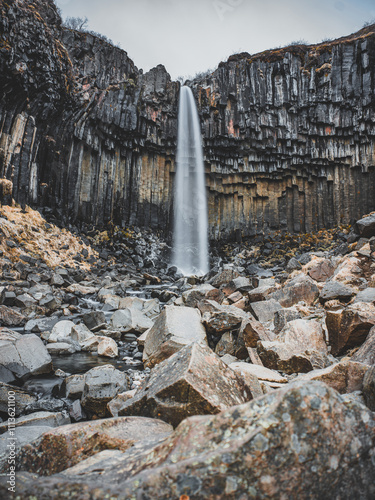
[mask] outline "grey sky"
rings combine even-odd
[[[335,38],[352,33],[361,28],[365,22],[375,19],[375,0],[104,0],[56,0],[57,5],[62,9],[63,16],[83,17],[87,16],[89,20],[89,29],[102,33],[126,50],[136,66],[146,71],[158,64],[164,64],[166,68],[173,78],[192,75],[210,68],[214,69],[219,62],[236,52],[243,51],[254,53],[274,47],[286,45],[293,41],[303,39],[311,43],[318,43],[324,38]]]

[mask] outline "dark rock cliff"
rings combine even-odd
[[[111,220],[120,225],[145,225],[166,231],[171,227],[179,86],[161,65],[144,74],[133,63],[125,52],[92,35],[62,28],[55,6],[50,0],[0,2],[0,176],[13,180],[15,198],[21,203],[50,206],[70,220],[101,225]],[[250,235],[269,228],[303,232],[344,223],[374,209],[375,162],[374,153],[375,122],[374,101],[375,26],[371,26],[349,37],[316,46],[294,46],[251,56],[245,53],[233,56],[204,80],[189,82],[196,96],[201,117],[209,198],[210,237],[217,239],[235,234]]]

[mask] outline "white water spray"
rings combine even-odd
[[[183,86],[180,91],[178,123],[177,158],[174,203],[174,230],[173,253],[173,264],[185,275],[205,275],[209,269],[208,246],[208,225],[206,191],[204,173],[203,155],[199,119],[193,93],[189,87]]]

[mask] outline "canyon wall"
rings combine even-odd
[[[110,221],[123,226],[130,225],[146,226],[168,232],[172,225],[179,83],[172,82],[165,68],[161,65],[144,74],[134,64],[125,52],[92,35],[63,28],[54,4],[49,0],[0,2],[0,176],[13,180],[14,198],[22,204],[51,206],[60,217],[79,223],[103,225]],[[353,35],[315,46],[293,46],[253,55],[243,53],[231,57],[206,77],[188,83],[196,97],[202,124],[208,196],[210,235],[213,239],[246,236],[265,230],[309,231],[348,222],[375,208],[375,113],[374,108],[375,26],[370,26]]]

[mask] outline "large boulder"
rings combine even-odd
[[[282,307],[280,303],[274,299],[270,299],[262,301],[253,302],[249,305],[249,309],[253,316],[262,323],[273,321],[276,312],[282,309]]]
[[[212,285],[208,284],[203,284],[195,287],[186,291],[182,294],[182,298],[184,303],[187,307],[196,307],[199,302],[204,299],[207,293],[216,289]]]
[[[51,372],[52,368],[52,359],[40,338],[33,334],[25,334],[23,335],[4,328],[0,330],[0,380],[6,382],[12,382],[18,379],[30,376],[43,374]]]
[[[172,426],[159,420],[140,417],[120,417],[89,422],[84,422],[61,426],[46,432],[32,443],[17,452],[17,465],[19,469],[37,473],[41,475],[50,475],[68,468],[103,450],[116,449],[123,452],[136,443],[145,440],[161,442],[173,431]]]
[[[371,215],[364,217],[356,222],[355,227],[358,233],[361,237],[368,238],[375,236],[375,214],[371,214]]]
[[[193,417],[186,420],[162,443],[150,448],[128,449],[119,461],[103,461],[87,475],[79,473],[61,474],[45,478],[38,478],[21,472],[17,473],[17,495],[23,497],[49,498],[51,491],[56,498],[73,496],[83,491],[88,498],[162,498],[234,500],[255,498],[348,499],[356,495],[369,500],[375,497],[375,414],[355,401],[348,403],[334,390],[321,382],[313,382],[292,384],[243,405],[228,409],[218,415]],[[6,478],[2,478],[0,492],[6,498],[7,490]]]
[[[185,347],[163,362],[159,364],[152,370],[149,378],[141,387],[134,397],[125,402],[118,411],[118,415],[142,415],[161,419],[176,426],[187,416],[211,413],[217,413],[231,406],[243,403],[251,399],[253,395],[241,379],[208,347],[196,342]]]
[[[126,374],[116,369],[111,365],[105,365],[93,368],[86,373],[84,379],[85,380],[81,402],[82,406],[87,413],[101,417],[108,416],[107,404],[118,394],[127,390],[128,388],[128,378]]]
[[[363,380],[366,373],[369,368],[367,365],[347,359],[345,359],[340,362],[323,369],[318,369],[299,376],[297,380],[314,380],[323,382],[331,387],[341,393],[348,393],[356,391],[362,391],[363,385]]]
[[[279,370],[289,374],[299,372],[307,372],[315,368],[320,368],[325,367],[328,361],[327,354],[327,348],[324,337],[324,332],[322,326],[319,322],[312,320],[297,319],[288,323],[284,328],[275,341],[258,341],[258,350],[260,358],[265,366],[271,369]]]
[[[142,333],[153,326],[153,321],[137,308],[135,307],[131,307],[124,309],[120,309],[113,314],[111,320],[111,324],[114,328],[118,328],[123,332],[129,332]]]
[[[370,303],[364,303],[358,302],[349,305],[345,309],[333,310],[328,310],[326,314],[326,323],[332,355],[337,355],[342,353],[346,350],[361,345],[365,340],[370,330],[375,324],[375,306]]]
[[[206,344],[207,342],[205,329],[201,322],[201,314],[197,309],[188,307],[166,306],[160,315],[156,318],[155,322],[147,334],[144,346],[143,360],[146,367],[152,367],[171,356],[178,351],[187,345],[193,342],[200,342]]]
[[[302,301],[308,305],[312,305],[316,301],[319,296],[319,290],[313,279],[303,274],[299,274],[282,287],[283,288],[270,295],[284,307],[290,307]]]
[[[355,291],[351,288],[337,281],[333,280],[326,282],[323,288],[320,293],[320,300],[323,302],[331,300],[338,300],[342,301],[347,302],[355,295]]]
[[[26,317],[18,311],[12,308],[5,305],[0,305],[0,324],[4,326],[10,327],[14,327],[24,325],[26,322]]]
[[[76,326],[73,322],[69,320],[62,320],[55,324],[52,329],[50,336],[48,338],[48,342],[53,343],[58,342],[58,343],[62,342],[71,343],[72,339],[71,335],[72,333],[72,329]]]
[[[313,279],[318,282],[324,282],[331,277],[334,273],[335,267],[333,263],[328,259],[322,259],[314,258],[308,265],[308,275]]]
[[[204,300],[199,303],[198,307],[202,314],[202,321],[206,328],[207,332],[219,338],[224,332],[239,328],[243,320],[249,318],[250,316],[240,309],[232,305],[219,305],[216,301],[208,300]]]

